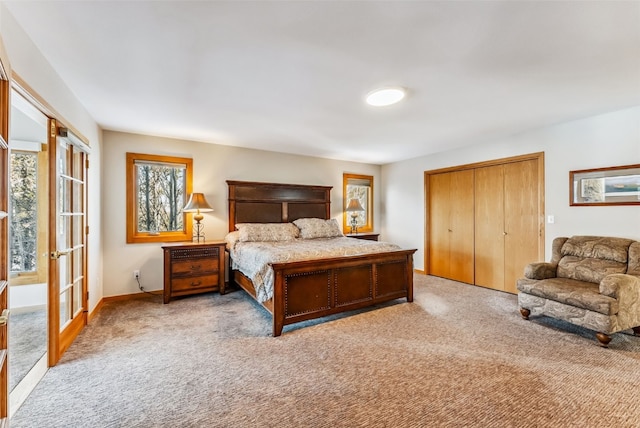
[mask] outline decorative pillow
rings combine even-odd
[[[334,219],[330,219],[326,220],[318,218],[304,218],[293,221],[293,222],[300,230],[300,237],[304,239],[337,237],[344,236],[340,230],[338,222]]]
[[[243,223],[241,224],[236,224],[236,227],[239,231],[239,242],[245,242],[268,241],[286,241],[296,239],[299,235],[299,229],[291,223],[266,223],[262,224],[256,223]]]

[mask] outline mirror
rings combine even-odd
[[[46,149],[48,122],[48,118],[15,91],[11,93],[10,145],[10,172],[9,195],[10,205],[9,216],[10,220],[9,267],[10,306],[9,353],[9,390],[13,391],[34,367],[47,355],[48,337],[47,299],[48,275],[48,218],[49,210],[48,187],[48,153]]]

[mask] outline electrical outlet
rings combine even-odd
[[[138,280],[140,276],[140,271],[138,270],[134,270],[133,272],[133,276],[135,280]]]

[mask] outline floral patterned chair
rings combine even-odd
[[[636,336],[640,335],[640,242],[622,238],[586,236],[574,236],[570,238],[562,237],[553,240],[552,258],[550,262],[532,263],[525,268],[525,277],[517,281],[519,307],[523,318],[528,320],[530,315],[543,315],[563,320],[596,331],[596,336],[601,346],[607,347],[612,334],[623,330],[632,329]]]

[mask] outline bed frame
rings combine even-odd
[[[273,264],[274,276],[274,297],[262,304],[273,316],[273,336],[280,336],[285,325],[371,306],[399,298],[406,298],[408,302],[413,302],[413,255],[416,249],[366,255]],[[236,223],[268,223],[291,222],[299,218],[313,217],[326,219],[330,218],[330,195],[331,187],[302,185],[233,181],[227,181],[229,198],[229,231],[234,231]],[[256,299],[256,292],[251,280],[240,272],[233,270],[230,279]]]

